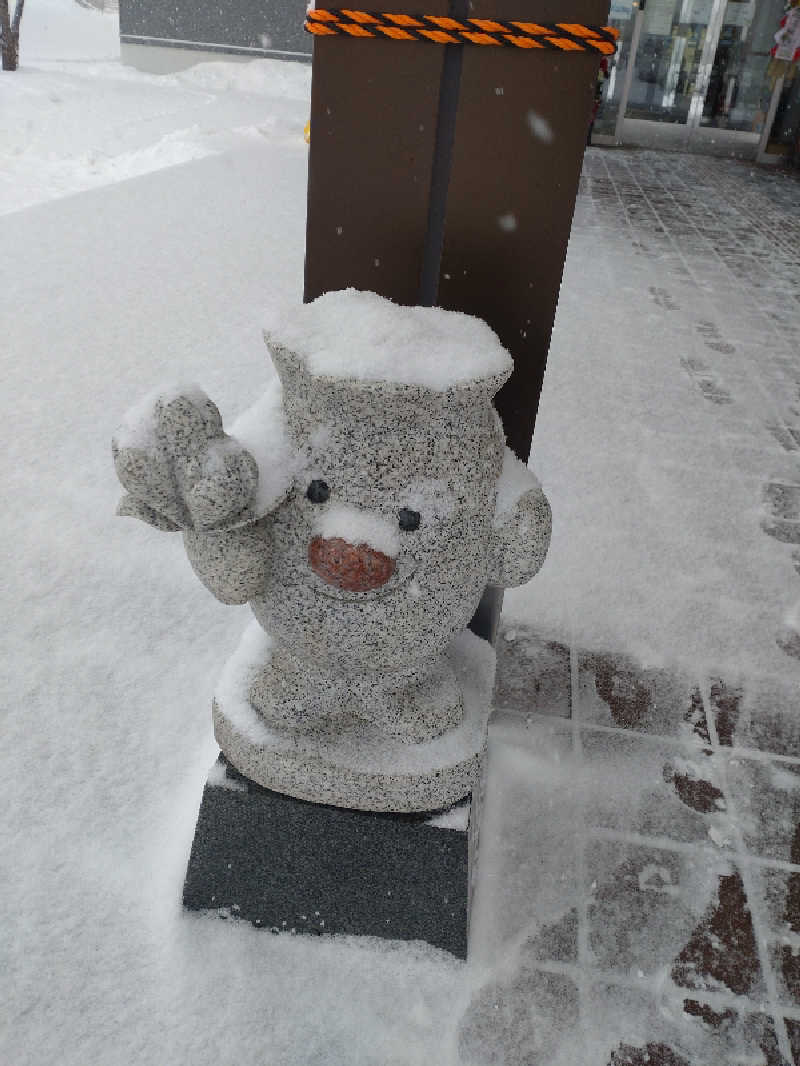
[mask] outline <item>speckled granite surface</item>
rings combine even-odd
[[[363,809],[407,811],[446,806],[472,791],[483,748],[492,680],[469,678],[471,651],[454,659],[454,641],[460,641],[487,584],[510,588],[536,575],[550,546],[550,505],[535,475],[508,450],[492,398],[513,369],[511,359],[493,332],[480,319],[435,308],[408,308],[353,289],[327,294],[288,313],[265,337],[280,380],[236,424],[236,435],[226,435],[216,406],[195,386],[156,392],[129,411],[113,442],[114,465],[127,493],[119,510],[163,530],[183,530],[186,553],[198,577],[223,603],[249,603],[267,639],[247,655],[235,679],[228,676],[214,700],[214,732],[228,758],[253,780],[299,798]],[[387,757],[393,769],[376,768]]]

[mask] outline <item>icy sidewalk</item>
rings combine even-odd
[[[628,651],[641,661],[724,672],[725,677],[781,677],[793,684],[800,680],[800,665],[794,656],[800,588],[792,546],[800,541],[800,399],[797,180],[729,161],[663,154],[590,150],[587,154],[531,458],[553,501],[554,533],[550,557],[535,583],[506,597],[507,618],[541,618],[543,631],[584,646]]]
[[[557,1063],[596,1066],[712,1066],[749,1063],[782,1066],[800,1054],[800,987],[798,949],[800,926],[800,721],[789,713],[796,693],[764,684],[756,697],[717,678],[697,679],[639,665],[624,656],[572,650],[521,627],[502,631],[484,859],[491,872],[480,887],[475,953],[500,969],[476,998],[462,1025],[461,1044],[469,1062]],[[525,1010],[535,1001],[536,1020],[526,1021]],[[491,1019],[509,1018],[505,1033]]]
[[[795,619],[800,478],[800,295],[796,180],[722,161],[666,155],[588,152],[534,449],[534,464],[554,497],[554,558],[529,589],[507,594],[506,622],[501,635],[486,860],[493,873],[481,884],[478,949],[500,966],[461,1023],[461,1048],[471,1061],[604,1066],[782,1066],[800,1060],[800,702]],[[589,347],[578,326],[590,315],[599,326]],[[525,1015],[535,1000],[536,1021]]]

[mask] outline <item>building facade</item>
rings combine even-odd
[[[602,84],[602,100],[593,131],[593,143],[628,144],[714,152],[771,162],[800,151],[797,144],[800,127],[800,63],[773,58],[775,38],[787,8],[787,0],[612,0],[609,20],[620,32],[618,48]],[[154,73],[175,70],[217,55],[242,58],[267,57],[311,61],[311,37],[302,30],[307,0],[154,0],[119,0],[122,61]]]
[[[788,5],[783,0],[612,0],[611,21],[620,31],[618,51],[603,88],[603,101],[595,128],[597,142],[656,143],[745,156],[758,154],[763,163],[779,157],[794,146],[800,115],[798,64],[772,57],[775,39]]]

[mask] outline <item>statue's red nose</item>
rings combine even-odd
[[[324,538],[316,535],[310,542],[308,552],[309,563],[314,572],[327,583],[344,590],[356,592],[373,590],[385,584],[395,571],[395,560],[365,544],[353,545],[341,538]]]

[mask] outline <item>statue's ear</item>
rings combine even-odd
[[[506,510],[495,516],[492,535],[489,582],[507,588],[524,584],[538,572],[544,562],[550,544],[552,521],[550,505],[542,489],[538,486],[525,492]]]
[[[274,366],[279,377],[285,393],[290,392],[290,382],[294,381],[303,370],[303,364],[298,355],[282,344],[268,331],[264,329],[263,336],[268,349]]]

